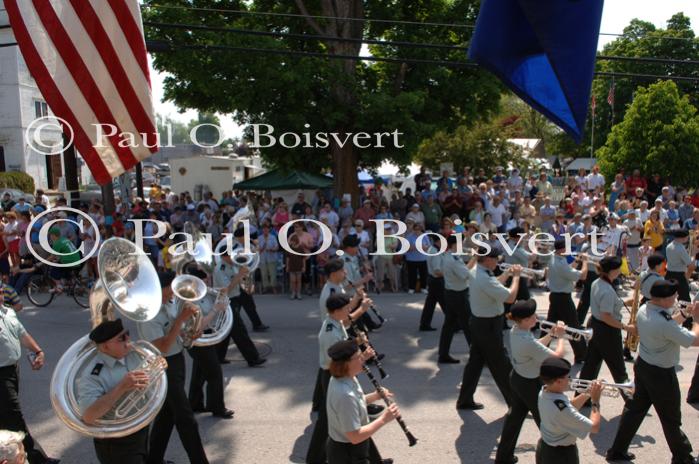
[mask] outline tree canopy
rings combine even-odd
[[[432,27],[372,20],[400,20],[474,23],[477,14],[478,0],[423,0],[419,2],[303,0],[288,1],[268,0],[194,0],[187,2],[176,0],[157,0],[143,5],[147,39],[159,43],[161,52],[155,54],[154,68],[170,74],[164,81],[165,97],[181,107],[221,113],[232,113],[235,120],[242,125],[262,123],[272,125],[276,134],[287,132],[402,132],[401,148],[390,146],[363,149],[331,142],[329,149],[301,148],[290,150],[279,145],[261,150],[266,161],[274,166],[315,171],[332,168],[340,192],[357,192],[356,171],[358,166],[373,167],[388,159],[400,165],[408,164],[421,141],[441,130],[451,130],[487,119],[496,111],[502,86],[485,70],[409,63],[409,59],[464,60],[472,29],[466,28]],[[358,56],[366,53],[361,44],[368,39],[455,45],[464,49],[421,48],[370,44],[368,48],[372,56],[399,60],[391,63],[326,58],[330,55]],[[226,9],[256,12],[290,13],[302,16],[291,18],[231,13]],[[224,30],[230,28],[280,33],[278,37],[251,35]],[[319,53],[318,57],[247,51],[247,47],[293,53]],[[167,7],[183,5],[216,9],[211,11]],[[309,34],[337,39],[306,40]],[[193,25],[189,30],[164,24]],[[312,17],[319,15],[338,19]]]
[[[607,178],[613,178],[614,174],[620,170],[638,169],[646,173],[657,173],[663,176],[670,176],[675,185],[689,185],[695,182],[699,168],[699,119],[696,108],[692,105],[687,95],[681,95],[676,84],[671,81],[661,81],[646,88],[640,87],[635,91],[635,97],[625,115],[623,121],[614,126],[605,146],[597,152],[601,169]]]

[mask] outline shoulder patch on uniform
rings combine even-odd
[[[660,314],[668,321],[672,320],[672,318],[668,313],[664,311],[660,311]]]
[[[564,410],[567,406],[566,402],[560,399],[556,399],[558,400],[554,400],[554,404],[558,407],[559,411],[560,411]]]
[[[91,375],[99,375],[104,365],[101,363],[97,363],[94,367],[92,371],[91,370]]]
[[[334,326],[332,324],[328,324],[326,327],[326,332],[329,332],[333,330]]]

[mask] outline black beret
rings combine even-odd
[[[256,231],[254,231],[250,233],[250,239],[253,240],[257,240],[259,236],[258,232]]]
[[[535,299],[530,299],[526,300],[521,300],[514,303],[510,308],[511,315],[515,318],[522,319],[526,318],[532,315],[536,312],[537,305]]]
[[[108,341],[121,333],[124,329],[121,319],[117,319],[113,321],[103,321],[90,332],[89,338],[96,343],[103,343]]]
[[[244,237],[244,233],[245,231],[244,227],[240,227],[235,230],[233,235],[237,238],[242,237]]]
[[[673,280],[666,280],[662,279],[664,280],[659,280],[653,283],[650,291],[651,297],[660,298],[670,297],[678,292],[678,288],[677,281]]]
[[[509,237],[513,237],[513,238],[517,237],[520,234],[524,233],[524,229],[520,227],[515,227],[511,229],[508,232]]]
[[[447,245],[452,245],[457,243],[457,236],[454,234],[450,234],[452,235],[447,236]]]
[[[647,258],[647,263],[649,267],[650,268],[654,268],[659,265],[665,261],[665,257],[661,254],[657,253],[654,253]]]
[[[554,250],[558,251],[566,248],[566,241],[563,239],[559,239],[554,241]]]
[[[568,375],[571,369],[571,364],[567,360],[554,356],[552,356],[544,360],[540,368],[540,376],[545,378],[556,379]]]
[[[347,361],[358,351],[358,347],[354,340],[344,340],[334,344],[328,349],[327,353],[329,357],[333,360],[338,361]]]
[[[496,258],[500,256],[501,256],[502,252],[498,249],[494,247],[490,247],[490,251],[485,247],[479,247],[477,251],[477,255],[481,257],[487,257]]]
[[[340,309],[348,305],[351,300],[349,296],[345,294],[336,293],[331,295],[330,295],[326,301],[326,307],[328,311],[332,311]]]
[[[159,271],[158,276],[160,283],[161,288],[164,288],[169,287],[172,282],[176,276],[177,275],[173,272],[169,271],[163,271],[165,272],[160,272]]]
[[[676,238],[684,238],[689,236],[689,232],[687,230],[683,229],[678,229],[674,231],[673,230],[672,235]]]
[[[343,269],[344,265],[343,261],[341,259],[333,258],[335,259],[330,259],[326,264],[324,268],[326,275],[329,275],[342,269]]]
[[[618,269],[622,266],[622,261],[620,257],[614,256],[606,256],[600,260],[599,265],[603,272],[609,272],[613,270]]]
[[[351,234],[346,236],[343,240],[342,245],[343,248],[352,247],[358,247],[360,243],[360,240],[356,234]]]

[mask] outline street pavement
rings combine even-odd
[[[249,368],[232,343],[228,356],[233,362],[224,366],[226,406],[236,411],[233,420],[216,420],[208,414],[197,415],[207,454],[211,463],[303,463],[312,430],[311,400],[318,364],[317,335],[320,325],[317,295],[296,302],[281,296],[261,295],[256,298],[261,317],[271,328],[267,333],[250,333],[269,361],[261,368]],[[392,421],[374,437],[383,456],[394,458],[396,463],[492,463],[507,408],[488,371],[484,370],[475,399],[487,406],[481,411],[456,411],[455,403],[468,350],[463,333],[456,333],[452,347],[452,355],[462,360],[460,365],[440,365],[436,363],[439,332],[421,332],[417,331],[424,295],[383,294],[372,297],[387,321],[383,329],[370,335],[374,346],[386,355],[384,366],[390,377],[381,383],[394,392],[407,425],[420,442],[410,448],[398,424]],[[26,306],[19,317],[46,352],[47,365],[39,372],[31,372],[25,357],[21,363],[21,403],[31,432],[51,456],[62,459],[63,463],[97,463],[91,440],[68,429],[53,413],[49,396],[50,376],[62,353],[75,341],[89,330],[89,311],[78,307],[66,297],[61,297],[47,308],[35,308],[23,297]],[[615,435],[623,403],[620,398],[602,398],[603,421],[600,433],[579,443],[581,463],[600,463]],[[668,463],[671,459],[656,413],[651,409],[632,445],[638,463]],[[522,429],[516,454],[522,464],[534,463],[534,450],[539,435],[533,419],[529,418]],[[678,374],[684,399],[694,370],[697,349],[682,350]],[[683,428],[692,443],[699,444],[699,422],[697,410],[682,401]],[[187,463],[187,457],[174,430],[166,457],[178,463]],[[545,315],[548,304],[547,294],[535,292],[540,314]],[[437,308],[432,326],[441,327],[444,314]],[[361,378],[365,392],[371,391],[368,379]],[[612,379],[604,366],[600,378]],[[572,361],[572,351],[567,344],[566,357]],[[633,365],[626,363],[631,377]]]

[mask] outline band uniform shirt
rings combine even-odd
[[[504,302],[508,299],[510,290],[499,282],[492,272],[478,264],[470,287],[469,298],[472,314],[473,316],[485,318],[490,318],[502,315],[504,312]]]
[[[444,282],[446,290],[455,291],[465,291],[469,286],[469,281],[472,276],[471,272],[464,261],[462,256],[448,252],[443,255],[442,270],[444,274]]]
[[[551,293],[572,293],[575,287],[576,282],[582,277],[582,272],[573,268],[567,261],[565,257],[560,255],[555,255],[552,260],[548,274],[548,285]]]
[[[427,267],[429,275],[434,278],[438,278],[435,274],[439,272],[443,273],[443,259],[446,253],[439,253],[439,249],[434,246],[430,246],[427,252],[430,255],[427,255]]]
[[[684,245],[674,240],[668,244],[666,248],[667,268],[667,272],[679,272],[683,273],[687,271],[687,267],[692,263],[692,259]]]
[[[368,424],[369,420],[364,392],[356,377],[347,377],[339,378],[331,377],[328,388],[326,403],[327,414],[328,418],[328,434],[331,439],[337,442],[350,443],[345,433],[358,430],[363,426]]]
[[[344,267],[346,274],[346,280],[350,283],[355,284],[362,279],[360,268],[359,256],[353,256],[346,254],[342,258],[344,263]],[[355,290],[350,288],[347,292],[351,295],[355,294]]]
[[[514,241],[510,240],[508,245],[514,249],[513,254],[505,253],[505,262],[509,264],[518,264],[524,267],[529,267],[530,258],[532,254],[525,250],[522,242],[519,243],[519,245]]]
[[[220,260],[214,271],[213,278],[214,288],[220,288],[227,287],[231,281],[238,273],[237,266],[227,263],[222,260]],[[240,296],[240,285],[236,285],[233,289],[229,290],[228,295],[229,298],[234,298]]]
[[[583,439],[590,433],[592,427],[592,421],[583,415],[571,405],[569,398],[565,394],[549,392],[543,387],[538,398],[538,405],[541,421],[540,428],[542,440],[550,446],[565,446],[576,445],[576,438]]]
[[[145,340],[151,342],[162,337],[166,336],[178,315],[177,310],[177,305],[171,301],[161,305],[161,309],[153,319],[143,322],[137,322],[137,326],[140,337]],[[171,346],[167,353],[163,353],[163,356],[167,357],[175,355],[179,353],[183,350],[183,342],[182,338],[179,334],[175,341]]]
[[[0,367],[4,367],[16,364],[21,356],[21,340],[27,333],[23,325],[18,319],[14,310],[5,306],[0,306]]]
[[[591,284],[590,303],[591,314],[598,320],[602,321],[601,313],[609,313],[616,321],[622,321],[622,312],[623,302],[612,285],[602,278],[598,278]]]
[[[644,361],[652,365],[663,368],[671,368],[679,364],[680,358],[680,346],[687,348],[693,345],[695,337],[693,333],[674,321],[665,309],[649,302],[640,308],[637,317],[637,326],[640,340],[639,355]]]
[[[333,283],[328,280],[324,285],[319,298],[319,307],[321,320],[324,320],[328,315],[326,304],[329,296],[335,293],[344,294],[346,293],[343,286]]]
[[[130,371],[140,370],[142,363],[142,359],[135,351],[131,350],[126,357],[119,359],[114,358],[99,351],[95,358],[79,379],[77,392],[79,408],[82,413],[97,400],[115,388]],[[136,404],[132,410],[126,413],[130,414],[148,401],[147,394],[141,402]],[[107,413],[100,419],[114,419],[114,408]]]
[[[334,344],[348,339],[348,335],[343,323],[330,317],[326,317],[322,325],[318,335],[319,347],[319,354],[320,368],[325,370],[329,369],[331,359],[327,353],[328,349]]]
[[[654,271],[650,270],[647,270],[642,272],[640,276],[641,282],[641,289],[640,289],[642,296],[646,298],[647,300],[651,299],[650,291],[653,285],[656,281],[665,279],[661,275]]]
[[[539,342],[534,336],[530,330],[524,330],[515,326],[510,329],[510,355],[513,369],[522,377],[529,379],[538,379],[541,365],[548,357],[555,356],[554,351]]]

